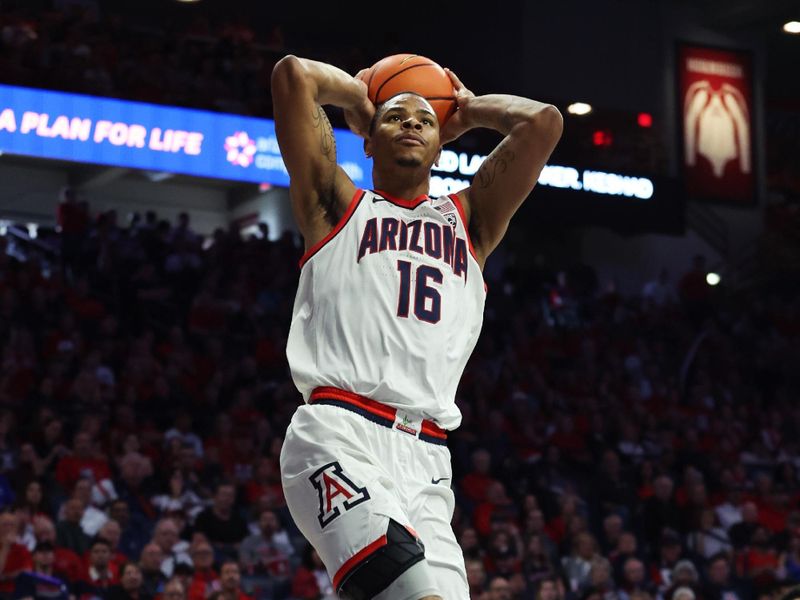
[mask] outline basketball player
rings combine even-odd
[[[521,97],[505,95],[474,96],[451,71],[458,109],[441,130],[429,101],[410,92],[394,96],[376,108],[368,101],[366,83],[333,66],[289,55],[277,62],[271,78],[277,139],[289,174],[292,208],[306,247],[286,350],[293,379],[305,400],[292,417],[280,458],[282,481],[290,512],[323,561],[341,599],[464,600],[469,597],[463,557],[450,525],[454,506],[447,432],[459,426],[461,415],[454,401],[458,382],[480,333],[486,291],[482,277],[484,262],[502,238],[513,214],[528,196],[562,132],[562,117],[555,107]],[[428,197],[430,174],[444,144],[476,126],[494,129],[504,137],[478,170],[472,186],[448,197]],[[351,129],[364,138],[365,153],[373,158],[374,191],[358,189],[337,163],[334,133],[322,106],[340,106]]]

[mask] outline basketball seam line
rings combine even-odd
[[[414,68],[426,66],[438,66],[432,62],[427,63],[417,64],[408,66],[401,70],[394,73],[381,84],[378,88],[375,95],[375,103],[377,100],[383,87],[392,79],[406,71]]]
[[[368,100],[369,98],[369,91],[372,80],[374,78],[375,74],[375,69],[371,67],[371,70],[369,78],[367,82],[367,86]],[[377,93],[376,96],[375,100],[371,99],[370,100],[372,103],[376,102],[377,97]]]

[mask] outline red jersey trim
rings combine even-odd
[[[356,566],[370,555],[387,544],[387,536],[385,534],[365,547],[345,562],[335,575],[333,579],[334,588],[339,592],[342,581]]]
[[[456,207],[465,229],[465,233],[467,240],[470,252],[475,260],[480,264],[477,258],[470,236],[468,223],[465,217],[465,213],[461,202],[457,195],[458,194],[451,194],[447,196],[452,199]],[[488,286],[484,279],[484,292],[488,294]],[[481,272],[481,276],[483,279],[483,275]]]
[[[319,387],[314,389],[310,397],[311,402],[319,398],[332,398],[352,404],[368,412],[392,421],[394,421],[396,414],[396,410],[379,402],[351,392],[332,387]]]
[[[302,268],[306,262],[334,237],[341,231],[350,219],[363,198],[365,194],[364,190],[357,188],[346,211],[334,228],[322,239],[312,246],[301,258],[299,262],[299,267]]]
[[[407,200],[393,196],[381,190],[376,189],[375,193],[379,195],[386,200],[401,207],[409,209],[415,209],[424,202],[428,200],[428,195],[423,194],[411,200]]]
[[[467,220],[465,214],[462,204],[457,194],[451,194],[447,196],[452,199],[458,211],[460,217],[464,226],[469,249],[473,257],[477,262],[477,257],[473,246],[469,232],[469,225]]]

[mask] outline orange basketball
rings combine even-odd
[[[374,64],[363,76],[368,88],[368,97],[377,106],[395,95],[404,92],[414,92],[426,98],[435,110],[441,128],[456,110],[455,93],[451,80],[442,67],[431,59],[419,55],[403,53],[385,57]]]

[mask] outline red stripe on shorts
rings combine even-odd
[[[344,563],[334,576],[333,581],[334,588],[339,592],[339,587],[343,579],[361,562],[368,556],[380,548],[387,544],[387,536],[385,534],[358,552]]]

